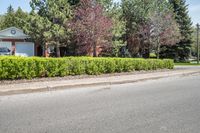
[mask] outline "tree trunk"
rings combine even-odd
[[[48,43],[45,43],[45,46],[43,48],[43,53],[44,57],[49,57],[48,48]]]
[[[148,58],[150,58],[150,52],[152,51],[150,49],[151,49],[151,40],[150,40],[150,37],[148,37]],[[150,35],[149,35],[150,36]]]
[[[157,59],[161,58],[160,57],[160,42],[158,38],[157,40]]]
[[[59,45],[56,45],[56,56],[59,57],[60,57],[60,49]]]
[[[96,41],[94,41],[93,46],[93,57],[97,57],[96,48]]]

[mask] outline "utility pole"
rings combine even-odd
[[[197,64],[199,64],[199,31],[200,25],[198,23],[197,25]]]

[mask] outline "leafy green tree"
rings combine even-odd
[[[126,42],[124,38],[124,34],[126,33],[125,30],[125,22],[122,18],[122,10],[121,6],[117,3],[114,3],[111,9],[109,10],[108,15],[111,19],[112,18],[113,27],[112,28],[112,32],[113,36],[112,41],[112,54],[109,56],[117,56],[115,57],[121,56],[121,51],[120,51],[122,47],[126,46]]]
[[[96,0],[96,2],[97,2],[103,6],[104,10],[104,11],[109,12],[112,10],[114,2],[113,0]]]
[[[191,47],[192,45],[191,52],[191,53],[193,57],[197,57],[197,30],[196,26],[194,27],[193,25],[192,29],[193,33],[192,34],[192,43]],[[200,49],[199,48],[199,50],[200,50]]]
[[[31,36],[31,37],[35,42],[36,44],[40,44],[42,47],[44,51],[43,50],[43,54],[45,53],[46,47],[45,47],[47,44],[49,40],[48,39],[48,33],[51,27],[51,22],[46,18],[42,17],[36,13],[32,11],[28,17],[27,18],[27,22],[24,27],[25,28],[23,28],[26,33]]]
[[[175,49],[176,55],[176,56],[172,57],[178,61],[187,61],[190,55],[192,40],[192,23],[190,18],[188,14],[188,5],[187,5],[185,0],[169,0],[174,10],[176,22],[178,23],[180,27],[179,27],[181,35],[182,35],[182,39],[181,40],[176,46],[172,47],[172,49]]]
[[[32,0],[30,3],[33,12],[37,12],[37,14],[49,23],[50,27],[50,28],[48,27],[49,30],[46,31],[39,34],[44,34],[45,40],[48,40],[47,44],[55,45],[56,47],[56,51],[57,57],[60,57],[60,51],[59,47],[63,45],[66,45],[67,39],[68,41],[70,31],[67,25],[68,20],[71,18],[72,14],[71,8],[69,3],[64,0],[56,0],[58,1],[52,0]],[[41,23],[43,22],[42,20]],[[41,25],[43,25],[42,23]],[[44,23],[45,25],[45,22]]]

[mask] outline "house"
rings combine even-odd
[[[0,47],[6,47],[10,50],[11,54],[11,55],[22,56],[33,56],[37,55],[37,49],[35,45],[31,40],[30,42],[30,36],[26,35],[23,31],[15,27],[11,27],[0,31]]]
[[[47,44],[44,46],[41,45],[33,42],[30,36],[25,34],[22,30],[15,27],[11,27],[0,31],[0,47],[6,47],[10,50],[10,54],[12,55],[29,57],[30,56],[43,56],[47,57],[52,56],[56,56],[56,49],[54,45]],[[66,56],[70,56],[75,54],[72,52],[64,45],[65,46],[60,46],[60,53],[61,57]],[[96,54],[99,55],[102,51],[102,47],[97,46],[96,50]],[[87,55],[93,56],[93,50],[92,48],[87,51]]]

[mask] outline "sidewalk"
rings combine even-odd
[[[35,82],[27,83],[18,83],[10,84],[0,85],[0,96],[7,95],[15,94],[28,93],[36,92],[49,91],[59,90],[64,89],[68,89],[82,87],[87,87],[92,86],[103,85],[120,84],[129,83],[147,80],[163,78],[168,77],[179,76],[183,75],[187,75],[191,74],[200,73],[200,69],[195,68],[197,69],[193,69],[179,70],[180,69],[170,71],[146,73],[129,75],[114,76],[106,77],[89,78],[79,79],[68,80],[50,81]]]

